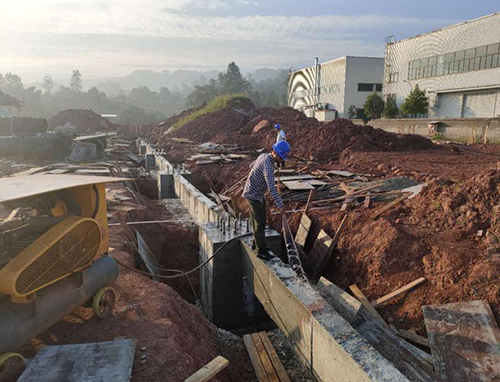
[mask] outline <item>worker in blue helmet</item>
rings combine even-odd
[[[276,124],[275,127],[275,128],[277,132],[277,138],[276,143],[278,143],[281,141],[286,141],[286,135],[280,124]]]
[[[280,141],[273,145],[273,152],[261,154],[252,164],[244,189],[243,196],[248,202],[253,222],[253,249],[257,250],[258,256],[263,259],[268,260],[273,257],[268,252],[265,239],[266,219],[265,194],[268,189],[276,207],[282,214],[285,211],[283,202],[276,188],[274,172],[275,165],[277,166],[284,163],[291,150],[290,145],[285,141]]]

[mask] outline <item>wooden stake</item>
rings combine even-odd
[[[185,380],[185,382],[204,382],[208,381],[229,365],[229,361],[225,358],[221,356],[218,356],[205,366],[190,377]]]
[[[358,285],[354,284],[349,287],[355,296],[367,310],[369,312],[374,316],[374,318],[386,327],[388,326],[386,322],[384,320],[376,310],[370,303],[366,297],[363,293],[357,286]]]
[[[314,196],[315,192],[314,188],[313,190],[310,191],[308,199],[304,210],[304,214],[307,214],[309,208]]]
[[[375,300],[371,301],[371,305],[374,307],[384,304],[395,298],[401,294],[406,292],[412,289],[426,281],[425,277],[421,277],[416,280],[382,297]]]
[[[387,212],[389,210],[396,205],[408,198],[409,195],[411,195],[411,193],[407,193],[402,196],[396,199],[383,207],[379,210],[373,214],[371,218],[374,220],[383,213]]]

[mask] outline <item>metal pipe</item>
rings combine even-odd
[[[13,304],[8,296],[0,295],[0,354],[16,350],[72,312],[78,307],[90,300],[100,288],[111,285],[117,279],[119,272],[116,262],[110,257],[106,255],[101,257],[89,267],[39,291],[35,300],[28,304]]]

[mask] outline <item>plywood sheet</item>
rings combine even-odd
[[[490,307],[486,300],[455,303],[438,306],[423,306],[423,311],[436,372],[436,380],[442,382],[450,382],[461,381],[476,382],[495,381],[500,380],[500,332]]]
[[[288,176],[281,176],[280,179],[281,182],[287,181],[300,180],[308,179],[312,179],[315,177],[312,175],[292,175]],[[276,180],[277,182],[277,177]]]
[[[122,339],[106,342],[56,346],[44,346],[32,361],[17,382],[66,382],[70,381],[81,382],[99,382],[103,381],[124,382],[130,381],[135,350],[135,340],[129,339]]]
[[[19,177],[0,178],[0,203],[12,200],[20,199],[45,193],[84,185],[105,183],[127,181],[128,179],[124,178],[97,176],[71,175],[61,174],[62,175],[48,174],[40,175],[36,174]]]
[[[309,190],[314,189],[314,186],[308,183],[300,181],[296,180],[298,181],[283,181],[283,185],[284,183],[286,187],[291,190]]]
[[[311,227],[312,223],[311,219],[305,214],[303,214],[296,235],[295,239],[296,243],[303,247],[304,247]]]

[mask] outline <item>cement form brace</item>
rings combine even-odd
[[[299,279],[289,265],[276,258],[268,262],[261,261],[250,247],[251,237],[239,239],[239,247],[228,246],[233,252],[224,255],[220,260],[224,264],[221,275],[226,278],[231,272],[231,268],[238,264],[238,272],[269,315],[284,334],[297,355],[307,365],[318,380],[324,382],[345,382],[378,381],[404,382],[410,380],[385,358],[338,313],[307,281]],[[200,224],[200,237],[201,257],[205,259],[220,245],[213,232],[218,218],[217,205],[210,200],[192,185],[186,178],[187,172],[174,170],[173,166],[147,142],[139,139],[138,146],[146,146],[146,153],[156,154],[157,170],[173,173],[175,185],[175,192],[189,212]],[[218,289],[214,284],[214,279],[219,271],[213,269],[215,263],[211,261],[206,274],[200,278],[208,283],[205,289],[210,289],[207,304],[212,307],[214,294]],[[227,288],[241,289],[239,286],[228,285]],[[233,300],[234,296],[228,293],[227,300]],[[231,264],[231,256],[235,256],[235,263]],[[239,291],[235,296],[240,296]]]

